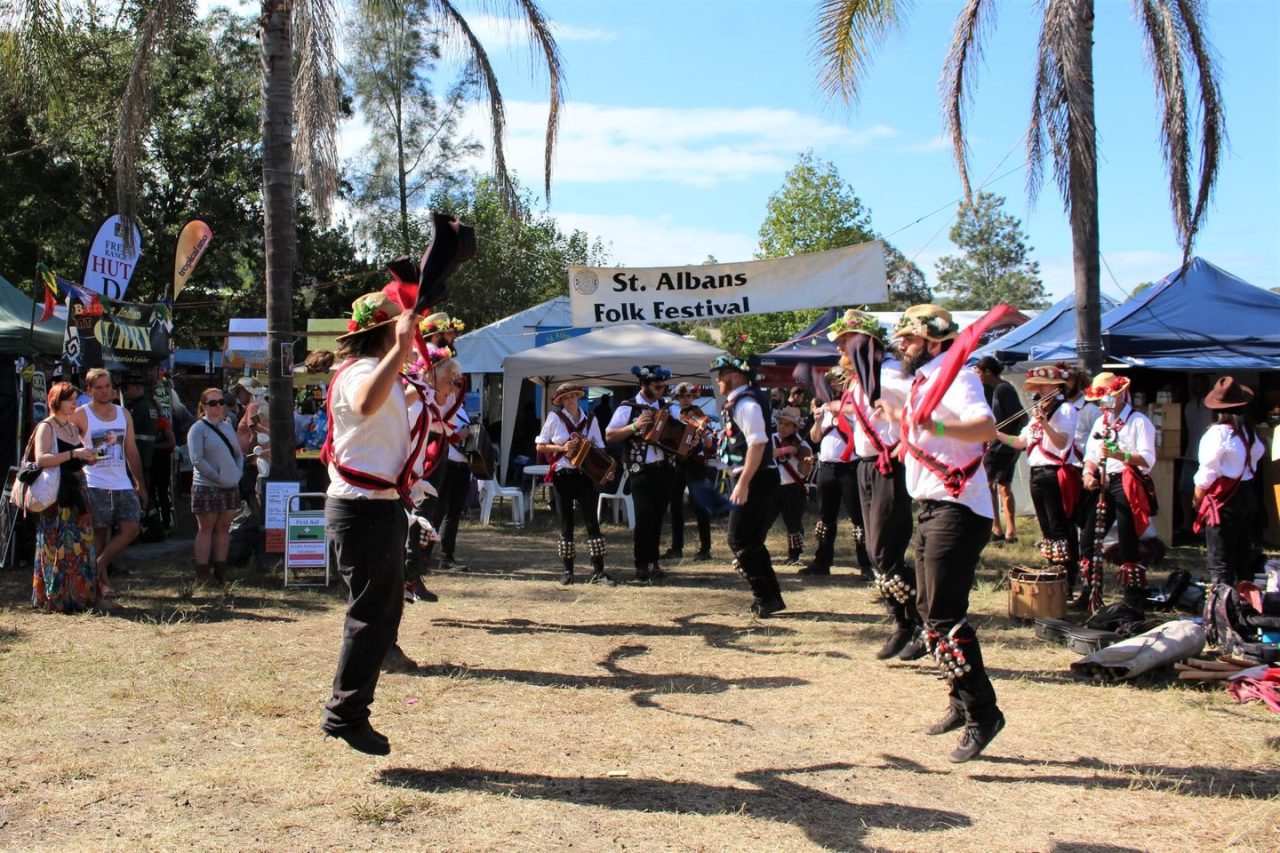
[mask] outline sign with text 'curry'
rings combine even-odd
[[[114,301],[81,292],[70,294],[67,326],[63,359],[81,368],[104,367],[110,370],[120,370],[154,364],[169,356],[172,315],[170,306],[165,303],[150,305]]]
[[[888,297],[883,243],[877,241],[832,250],[783,258],[738,263],[646,268],[606,268],[571,266],[568,271],[573,322],[575,326],[596,326],[630,322],[653,323],[729,318],[744,315],[822,307],[885,302]]]

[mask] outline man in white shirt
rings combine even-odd
[[[963,368],[963,351],[944,357],[959,329],[946,310],[927,304],[912,307],[901,316],[893,336],[899,340],[905,375],[912,382],[901,410],[882,396],[879,408],[900,423],[907,490],[921,505],[917,519],[915,567],[918,586],[917,603],[933,655],[950,687],[948,713],[926,731],[933,736],[963,728],[962,738],[948,757],[953,764],[967,761],[979,754],[1002,729],[1005,721],[986,670],[976,632],[967,619],[969,593],[974,581],[978,559],[991,534],[992,508],[982,461],[985,443],[995,438],[995,421],[976,373]]]

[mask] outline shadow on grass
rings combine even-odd
[[[736,775],[745,785],[715,785],[685,781],[606,777],[561,777],[474,768],[453,767],[436,770],[391,767],[377,775],[378,783],[433,793],[464,790],[520,799],[556,801],[640,813],[660,812],[711,816],[742,813],[761,820],[796,825],[812,842],[833,850],[865,850],[864,837],[867,828],[887,828],[920,833],[942,832],[971,825],[971,819],[964,813],[884,802],[876,803],[855,803],[787,778],[795,775],[857,769],[855,765],[834,763],[809,767],[751,770]],[[940,846],[938,839],[930,847]]]
[[[1050,849],[1051,853],[1141,853],[1145,848],[1138,848],[1116,845],[1082,842],[1060,841],[1054,843]]]
[[[1111,763],[1096,758],[1080,757],[1073,760],[1040,760],[998,755],[983,755],[977,760],[989,763],[1091,771],[1087,774],[1027,775],[1010,776],[996,775],[970,775],[970,780],[1014,784],[1022,783],[1053,784],[1089,789],[1096,788],[1122,790],[1150,790],[1202,798],[1269,800],[1280,796],[1280,769],[1255,770],[1246,768],[1200,765],[1178,767],[1157,764]]]

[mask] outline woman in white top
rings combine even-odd
[[[1215,423],[1205,431],[1199,443],[1198,456],[1199,466],[1194,478],[1194,503],[1197,513],[1194,529],[1205,533],[1207,567],[1213,581],[1231,585],[1250,576],[1249,567],[1254,552],[1253,533],[1258,507],[1254,478],[1257,466],[1265,448],[1247,419],[1245,410],[1253,397],[1253,391],[1227,376],[1219,379],[1204,401],[1205,406],[1216,413]]]
[[[605,542],[597,519],[598,499],[594,481],[570,461],[569,454],[581,440],[603,450],[604,444],[597,420],[581,411],[579,403],[587,391],[581,386],[567,383],[559,386],[552,397],[552,403],[560,409],[549,413],[536,440],[536,450],[552,459],[549,475],[556,494],[561,523],[558,552],[565,568],[561,581],[565,585],[574,583],[575,545],[574,503],[579,505],[588,537],[586,542],[593,567],[589,582],[613,587],[614,582],[604,570]]]

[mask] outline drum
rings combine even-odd
[[[667,408],[658,411],[642,437],[644,442],[658,447],[667,452],[676,454],[680,458],[685,458],[700,445],[703,431],[694,424],[685,422],[672,415]]]
[[[566,454],[566,459],[574,466],[578,468],[599,486],[603,486],[615,477],[617,465],[616,461],[603,450],[597,447],[587,440],[578,437]]]
[[[1060,569],[1040,569],[1021,566],[1014,566],[1009,569],[1008,577],[1010,584],[1008,599],[1008,611],[1010,616],[1017,619],[1062,618],[1067,612],[1067,571]]]

